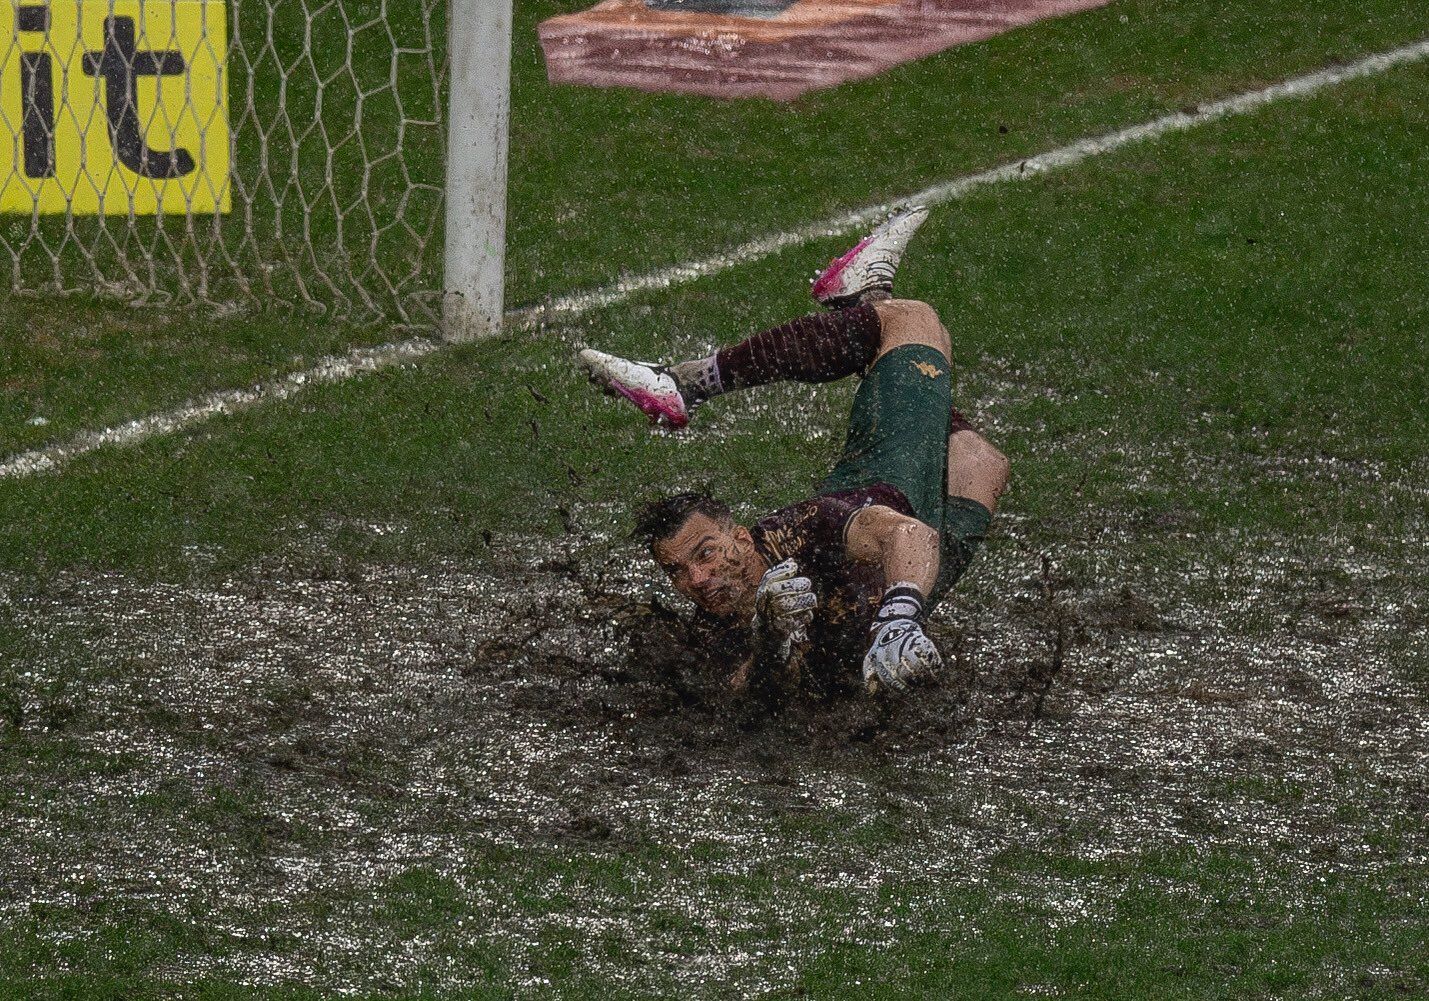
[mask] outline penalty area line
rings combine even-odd
[[[340,382],[359,375],[420,358],[438,349],[441,343],[426,339],[414,339],[403,342],[352,350],[344,356],[327,356],[310,368],[248,388],[216,392],[173,410],[137,419],[102,430],[83,433],[66,443],[15,455],[0,464],[0,478],[18,478],[54,470],[72,459],[108,445],[119,446],[131,445],[157,436],[172,434],[216,416],[234,413],[259,403],[290,398],[311,385]]]
[[[851,234],[879,220],[898,205],[921,203],[931,206],[954,201],[981,187],[1029,178],[1069,167],[1127,146],[1263,108],[1278,101],[1309,96],[1342,83],[1379,74],[1429,57],[1429,38],[1417,42],[1285,80],[1278,83],[1083,140],[998,167],[939,183],[890,202],[870,206],[793,230],[759,238],[710,257],[632,277],[598,288],[557,297],[542,304],[510,311],[506,316],[508,329],[519,331],[614,305],[643,292],[665,289],[695,281],[815,240]],[[0,479],[16,479],[58,469],[72,460],[103,447],[133,445],[153,437],[176,433],[216,416],[291,397],[311,385],[330,384],[422,358],[443,348],[444,343],[427,338],[414,338],[406,341],[350,351],[346,355],[326,357],[310,368],[250,388],[217,392],[177,408],[105,429],[81,433],[68,442],[14,455],[0,462]]]

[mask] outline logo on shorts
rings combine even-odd
[[[931,379],[937,378],[945,373],[932,363],[924,362],[917,362],[913,365],[920,373]]]

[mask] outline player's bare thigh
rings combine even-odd
[[[1003,453],[974,430],[965,429],[951,435],[948,442],[947,489],[948,496],[969,498],[981,504],[990,511],[995,511],[999,499],[1006,489],[1010,474],[1010,462]]]
[[[890,299],[873,303],[881,323],[881,343],[875,361],[894,348],[909,344],[926,345],[940,352],[951,364],[951,348],[949,332],[941,322],[936,311],[927,303],[916,300]]]

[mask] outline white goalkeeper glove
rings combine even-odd
[[[791,643],[807,641],[807,631],[814,617],[817,600],[810,577],[800,575],[797,563],[790,558],[766,571],[756,591],[753,627],[756,632],[771,640],[786,654]]]
[[[863,675],[866,687],[871,692],[886,687],[905,693],[912,683],[932,677],[942,666],[942,657],[922,629],[923,601],[921,593],[911,584],[902,581],[886,590],[870,630],[870,646],[863,663]]]

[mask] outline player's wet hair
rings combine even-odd
[[[676,534],[689,518],[697,514],[702,514],[723,525],[729,524],[732,520],[732,510],[721,501],[702,493],[690,492],[678,494],[645,504],[636,512],[636,521],[631,536],[644,542],[650,548]]]

